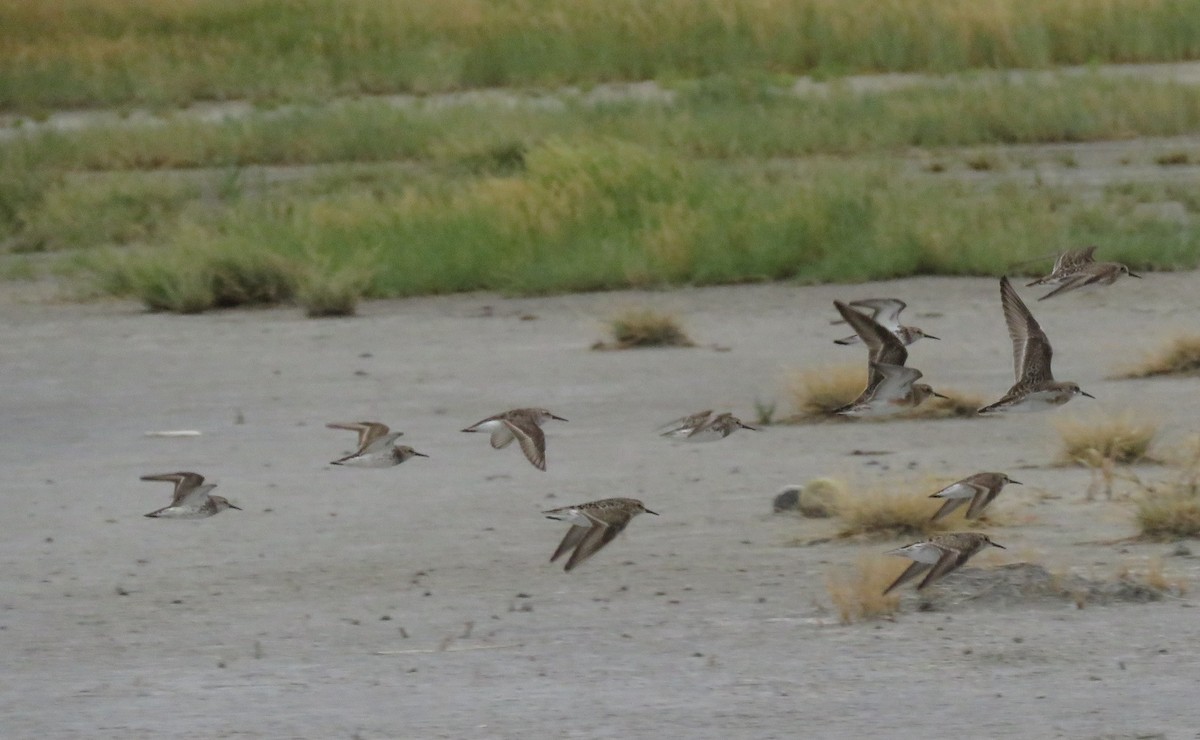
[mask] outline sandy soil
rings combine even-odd
[[[861,349],[834,346],[831,299],[894,295],[910,302],[912,320],[945,340],[914,345],[909,359],[936,386],[998,398],[1012,381],[1010,351],[994,280],[928,278],[858,286],[759,286],[509,300],[483,295],[370,303],[356,319],[314,321],[291,309],[225,312],[193,317],[145,314],[134,304],[52,305],[0,301],[0,364],[4,369],[3,519],[0,523],[0,631],[6,666],[0,677],[0,736],[59,738],[403,738],[1197,737],[1200,618],[1191,597],[1080,609],[1067,602],[984,604],[942,596],[923,612],[910,592],[896,621],[840,626],[826,591],[827,575],[893,543],[788,545],[832,533],[834,523],[771,514],[770,500],[782,485],[831,474],[872,482],[1006,470],[1028,485],[1004,491],[994,508],[1014,523],[991,531],[1013,558],[1096,578],[1163,556],[1168,576],[1195,583],[1200,561],[1163,544],[1097,545],[1135,532],[1129,502],[1084,501],[1088,472],[1051,466],[1057,441],[1054,419],[1134,408],[1160,421],[1167,448],[1195,432],[1198,379],[1115,381],[1107,377],[1178,331],[1195,331],[1200,274],[1184,272],[1123,281],[1103,292],[1030,304],[1056,346],[1055,373],[1096,394],[1055,413],[980,420],[779,426],[706,445],[673,445],[653,435],[656,424],[703,407],[727,408],[752,419],[755,399],[781,401],[788,370],[861,361]],[[662,515],[639,517],[618,541],[570,575],[545,561],[564,531],[539,510],[609,496],[637,496]],[[699,342],[730,347],[594,353],[603,317],[629,304],[674,310]],[[571,420],[547,425],[549,472],[458,429],[496,411],[540,404]],[[352,440],[324,422],[374,417],[406,431],[404,441],[431,455],[386,471],[329,467]],[[201,521],[161,521],[140,516],[164,504],[169,486],[137,481],[139,474],[199,470],[244,509]],[[195,438],[148,438],[145,431],[199,429]],[[855,449],[888,450],[884,457],[851,456]]]

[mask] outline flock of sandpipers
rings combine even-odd
[[[834,411],[852,417],[889,415],[918,405],[931,396],[941,396],[928,385],[916,382],[923,373],[906,365],[907,346],[924,337],[938,339],[917,328],[899,324],[899,316],[906,303],[889,298],[833,303],[845,322],[853,328],[856,335],[835,341],[839,344],[864,343],[868,349],[868,384],[856,400]],[[1000,278],[1001,303],[1013,347],[1016,382],[1001,399],[980,409],[979,413],[1044,410],[1064,404],[1079,394],[1091,397],[1074,382],[1056,381],[1051,372],[1052,348],[1044,332],[1007,278]],[[544,511],[546,517],[572,525],[550,558],[551,563],[571,551],[564,570],[570,571],[610,543],[639,513],[657,514],[633,498],[610,498]],[[981,532],[958,532],[939,535],[889,552],[914,561],[886,590],[885,594],[925,573],[918,591],[957,569],[987,545],[1004,549]],[[461,431],[489,433],[492,447],[500,450],[516,440],[529,462],[541,471],[546,469],[544,421],[564,419],[543,408],[520,408],[491,416]],[[1121,263],[1094,261],[1095,246],[1060,253],[1050,274],[1027,285],[1056,286],[1040,300],[1087,286],[1111,284],[1122,275],[1138,276]],[[331,462],[336,465],[378,468],[396,466],[416,456],[428,457],[408,446],[394,444],[403,432],[393,432],[381,422],[331,422],[327,427],[358,432],[357,451]],[[207,518],[235,505],[209,492],[215,487],[194,471],[142,476],[142,480],[174,482],[172,504],[144,516],[156,518]],[[952,484],[930,496],[946,501],[931,518],[935,521],[968,504],[965,519],[977,519],[1007,484],[1019,484],[1003,473],[980,472]],[[756,429],[731,414],[707,410],[679,418],[659,428],[663,437],[693,442],[719,441],[740,429]]]

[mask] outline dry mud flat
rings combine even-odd
[[[782,376],[791,369],[861,362],[862,349],[836,347],[831,301],[891,294],[909,301],[912,321],[944,339],[913,346],[909,359],[936,386],[998,398],[1011,382],[1011,356],[994,279],[926,279],[857,286],[759,286],[509,300],[482,295],[371,303],[359,319],[314,321],[291,309],[186,316],[146,315],[133,305],[0,305],[5,516],[0,522],[0,635],[5,649],[0,736],[88,738],[983,737],[1197,737],[1200,616],[1191,597],[1098,600],[1079,610],[1071,599],[971,596],[965,589],[985,571],[964,568],[922,609],[909,590],[897,621],[841,626],[830,607],[825,578],[891,543],[787,546],[830,533],[833,523],[771,515],[770,499],[782,485],[830,474],[873,482],[1006,469],[1027,485],[1007,489],[994,506],[1012,522],[991,531],[1009,557],[979,566],[1025,561],[1090,583],[1162,556],[1168,577],[1195,584],[1200,562],[1165,544],[1098,544],[1134,533],[1129,503],[1084,500],[1087,472],[1053,466],[1056,417],[1133,408],[1160,421],[1167,446],[1197,431],[1198,379],[1115,381],[1106,378],[1177,332],[1196,330],[1200,275],[1183,272],[1122,281],[1103,292],[1030,304],[1055,346],[1055,375],[1077,381],[1100,400],[1077,399],[1058,413],[993,419],[775,427],[706,445],[673,445],[653,436],[654,425],[700,408],[719,406],[752,417],[754,400],[782,400]],[[564,531],[539,510],[609,496],[638,496],[662,516],[637,518],[619,540],[570,575],[546,561]],[[594,353],[603,317],[629,304],[674,310],[698,342],[729,347]],[[519,405],[543,405],[571,421],[547,424],[549,472],[459,429],[490,414]],[[406,431],[403,441],[432,456],[390,470],[346,470],[326,465],[352,442],[324,422],[375,417]],[[244,510],[190,523],[144,519],[168,497],[167,485],[139,482],[139,474],[199,470]],[[198,429],[199,438],[147,438],[145,431]],[[852,456],[854,449],[887,450],[883,457]]]

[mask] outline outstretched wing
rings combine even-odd
[[[903,366],[907,358],[907,351],[898,337],[875,320],[835,299],[834,303],[839,312],[869,348],[869,362]]]
[[[515,437],[528,460],[537,468],[543,471],[546,470],[544,433],[538,425],[532,422],[505,420],[504,425],[512,436],[501,445],[496,445],[496,437],[499,431],[493,433],[492,439],[493,447],[502,447],[511,442],[511,437]]]
[[[871,318],[893,332],[897,331],[900,325],[899,315],[906,307],[906,303],[898,299],[892,298],[878,298],[874,299],[866,299],[850,302],[849,306],[857,308],[865,308],[871,310]]]
[[[1051,369],[1052,350],[1048,339],[1038,323],[1006,277],[1000,279],[1002,307],[1013,347],[1014,357],[1014,372],[1018,383],[1027,384],[1035,384],[1053,380]]]

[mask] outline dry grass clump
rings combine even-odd
[[[1056,422],[1062,445],[1059,461],[1065,465],[1075,464],[1095,468],[1102,467],[1106,461],[1121,465],[1128,465],[1152,461],[1149,452],[1158,432],[1158,425],[1152,422],[1138,419],[1129,411],[1118,415],[1083,419],[1073,418]]]
[[[882,593],[899,574],[908,562],[891,562],[897,559],[875,556],[862,556],[852,570],[844,569],[829,574],[826,581],[827,590],[843,625],[861,621],[889,617],[898,611],[900,603],[900,594],[896,592],[886,595]]]
[[[892,485],[861,490],[842,489],[835,508],[841,523],[838,537],[897,538],[903,537],[922,538],[943,531],[970,526],[963,518],[967,507],[961,507],[950,515],[936,522],[930,520],[944,501],[929,497],[952,481],[927,479],[915,484]]]
[[[831,367],[795,371],[786,380],[786,391],[796,412],[787,421],[806,422],[842,418],[834,413],[839,408],[854,401],[866,386],[866,374],[864,365],[842,365]],[[935,388],[948,398],[929,398],[917,407],[888,416],[868,417],[864,421],[879,421],[911,419],[973,418],[977,416],[977,410],[986,402],[981,398]]]
[[[1163,593],[1173,593],[1181,596],[1187,592],[1188,582],[1182,578],[1173,579],[1167,576],[1164,569],[1164,564],[1162,558],[1152,558],[1142,567],[1133,567],[1126,563],[1121,565],[1116,572],[1116,581],[1136,585],[1145,586]]]
[[[787,380],[787,392],[796,413],[792,420],[807,421],[832,417],[835,410],[853,401],[862,391],[866,384],[865,366],[860,365],[845,365],[796,371]]]
[[[336,269],[326,265],[309,267],[301,275],[298,281],[296,297],[308,316],[313,318],[353,316],[356,312],[358,302],[369,286],[373,276],[371,271],[364,267],[351,266]]]
[[[610,319],[608,326],[612,339],[611,343],[597,342],[592,349],[627,349],[653,347],[691,347],[695,344],[688,336],[675,316],[644,308],[628,309]]]
[[[1200,375],[1200,335],[1186,335],[1173,338],[1165,348],[1151,355],[1141,364],[1132,368],[1117,376],[1122,379],[1130,379],[1169,375]]]
[[[1137,476],[1131,474],[1127,476],[1141,491],[1135,500],[1136,517],[1140,530],[1140,538],[1152,540],[1165,540],[1200,537],[1200,436],[1191,441],[1188,452],[1181,461],[1177,476],[1173,479],[1151,483],[1142,482]]]

